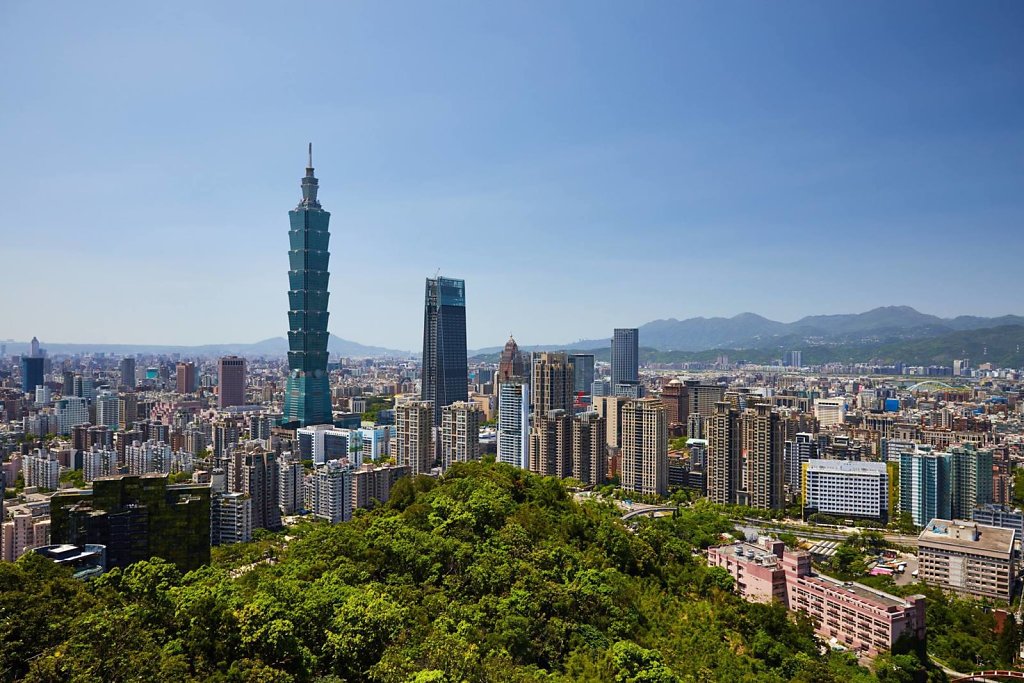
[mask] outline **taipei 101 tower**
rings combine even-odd
[[[323,210],[317,199],[318,181],[314,174],[310,142],[308,166],[301,182],[302,198],[297,207],[289,212],[289,311],[288,354],[289,372],[286,389],[283,424],[292,427],[331,423],[332,416],[329,379],[327,370],[328,318],[329,212]]]

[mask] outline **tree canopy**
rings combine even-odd
[[[184,575],[158,558],[83,583],[71,579],[68,572],[32,554],[0,568],[0,678],[31,681],[381,681],[615,681],[623,683],[665,683],[688,680],[781,681],[876,680],[848,655],[824,655],[808,620],[788,614],[782,606],[746,603],[732,592],[732,578],[721,569],[708,567],[696,549],[715,542],[732,525],[710,505],[700,503],[669,518],[642,521],[633,530],[622,523],[613,504],[598,501],[575,503],[562,483],[498,463],[458,464],[439,481],[423,477],[399,481],[389,503],[337,525],[310,522],[214,553],[213,564]]]

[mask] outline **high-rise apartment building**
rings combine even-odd
[[[134,357],[125,357],[120,361],[119,368],[119,386],[129,389],[134,389],[136,385],[136,361]]]
[[[446,470],[455,462],[466,462],[479,459],[480,455],[479,438],[479,430],[483,417],[483,413],[475,402],[457,402],[442,408],[442,423],[439,435],[442,467]]]
[[[717,403],[725,399],[725,390],[722,386],[701,384],[699,380],[684,380],[686,389],[688,405],[687,412],[689,416],[697,415],[704,418],[708,418],[715,413],[715,407]],[[701,437],[690,434],[691,438],[701,438]]]
[[[318,180],[314,175],[310,146],[310,154],[305,176],[301,181],[302,198],[297,207],[289,213],[289,312],[288,353],[289,373],[286,386],[283,423],[294,426],[329,423],[333,420],[328,371],[328,335],[329,227],[330,213],[323,210],[317,198]]]
[[[56,402],[55,413],[57,420],[58,432],[63,435],[70,434],[74,426],[84,424],[89,422],[89,413],[87,403],[85,399],[77,396],[68,396],[60,399]]]
[[[666,409],[666,415],[670,428],[680,425],[685,428],[689,413],[688,392],[685,383],[678,379],[673,379],[664,386],[659,397]]]
[[[410,475],[409,467],[395,465],[379,466],[367,464],[351,471],[351,506],[353,510],[360,508],[369,508],[378,503],[384,503],[389,500],[392,487],[402,477]]]
[[[606,421],[594,410],[575,415],[572,421],[572,477],[588,485],[602,485],[606,483],[608,466],[606,425]]]
[[[332,523],[337,523],[350,520],[352,515],[352,469],[339,461],[329,461],[325,465],[318,467],[312,476],[313,492],[311,508],[314,516]]]
[[[712,502],[720,504],[737,504],[742,482],[742,462],[740,417],[739,412],[728,403],[721,401],[716,403],[714,412],[705,422],[707,442],[707,495]]]
[[[280,473],[276,453],[260,449],[250,451],[244,454],[241,481],[241,492],[247,494],[252,500],[252,527],[276,530],[282,528],[281,513],[279,506],[280,491],[279,482]]]
[[[903,452],[901,456],[899,475],[900,479],[900,510],[911,514],[914,525],[923,526],[934,518],[950,519],[951,513],[949,490],[951,486],[950,462],[947,455],[927,452]]]
[[[613,332],[611,347],[611,381],[613,388],[619,384],[639,382],[639,349],[638,345],[639,331],[635,328],[616,328]]]
[[[95,397],[95,384],[93,376],[83,375],[75,375],[73,385],[74,395],[85,399],[91,405]]]
[[[246,404],[246,362],[244,358],[236,356],[228,356],[220,358],[218,366],[219,381],[218,390],[218,408],[224,408]]]
[[[522,379],[517,380],[513,379],[499,384],[498,399],[497,461],[525,469],[529,469],[529,430],[530,386]]]
[[[433,402],[433,426],[440,426],[443,407],[458,401],[468,401],[468,363],[467,359],[465,285],[463,280],[439,277],[426,280],[425,295],[422,365],[421,400]]]
[[[795,435],[793,439],[786,440],[784,446],[785,487],[792,496],[801,490],[802,469],[804,464],[817,457],[817,442],[812,433],[800,432]]]
[[[296,460],[291,461],[281,460],[279,464],[279,497],[278,504],[282,515],[294,515],[303,508],[303,492],[304,470],[301,462]]]
[[[196,367],[193,362],[178,362],[176,368],[176,392],[180,394],[190,394],[196,391],[197,384]]]
[[[741,454],[743,458],[744,476],[744,502],[752,507],[762,509],[776,509],[784,507],[783,488],[784,479],[783,456],[784,434],[779,414],[771,409],[771,405],[760,403],[745,410],[741,416]]]
[[[106,426],[115,431],[120,428],[120,398],[116,393],[109,391],[100,391],[95,399],[96,415],[96,424]]]
[[[60,465],[55,453],[41,449],[37,449],[23,457],[22,467],[25,485],[27,487],[37,487],[42,489],[57,490],[59,483]]]
[[[434,453],[432,439],[434,407],[432,401],[408,401],[395,406],[397,436],[396,441],[396,458],[397,464],[410,467],[412,475],[429,474],[434,461]]]
[[[532,414],[542,416],[554,410],[562,410],[572,415],[574,377],[573,370],[566,353],[540,352],[534,354],[532,362],[532,378],[530,391]]]
[[[211,498],[211,545],[225,545],[250,541],[252,537],[252,499],[247,494],[239,492],[213,494]]]
[[[629,399],[621,396],[593,396],[593,409],[605,420],[607,445],[611,448],[619,448],[622,443],[621,425],[623,408]]]
[[[130,428],[138,418],[138,395],[131,391],[127,391],[119,396],[119,417],[120,423],[119,428],[123,430]]]
[[[537,474],[564,478],[572,475],[572,439],[571,414],[562,409],[533,414],[528,451],[529,469]]]
[[[623,406],[622,417],[621,476],[622,488],[648,494],[666,495],[668,488],[667,424],[664,406],[656,398],[630,400]]]
[[[950,510],[955,519],[970,519],[975,508],[993,502],[993,459],[991,450],[978,448],[972,444],[950,447],[947,452],[950,458],[951,490]]]

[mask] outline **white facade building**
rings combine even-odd
[[[827,427],[841,425],[844,423],[847,403],[845,397],[835,397],[833,398],[823,398],[815,399],[814,406],[814,413],[821,427]]]
[[[24,456],[23,463],[24,478],[26,487],[35,487],[53,490],[57,489],[59,485],[60,465],[54,453],[37,448],[32,454]]]
[[[82,454],[83,475],[86,482],[91,482],[97,478],[117,474],[118,464],[118,459],[117,452],[112,449],[104,449],[98,446],[94,445],[91,450],[85,451]]]
[[[279,505],[282,515],[293,515],[305,507],[303,497],[303,489],[304,471],[301,461],[290,461],[282,458],[279,462]]]
[[[252,499],[248,494],[237,492],[223,494],[214,494],[211,498],[211,545],[224,545],[250,541],[252,537]]]
[[[351,520],[352,512],[352,486],[351,471],[348,465],[333,459],[317,469],[313,475],[312,508],[315,517],[334,523]]]
[[[72,428],[77,425],[89,423],[89,412],[86,398],[72,396],[61,398],[57,401],[55,411],[57,418],[58,428],[58,432],[63,435],[67,435],[71,433]]]
[[[821,513],[833,516],[878,519],[886,519],[888,515],[888,473],[885,463],[838,460],[812,459],[803,466],[803,504],[805,508],[812,508]]]
[[[517,382],[507,382],[499,385],[498,402],[497,461],[525,469],[529,469],[529,430],[530,388],[528,384]]]

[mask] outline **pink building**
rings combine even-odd
[[[905,634],[916,639],[925,639],[925,596],[917,595],[901,598],[852,582],[842,582],[813,572],[809,552],[786,552],[784,543],[768,539],[762,544],[737,543],[708,549],[709,565],[725,568],[735,579],[738,593],[748,600],[762,602],[778,600],[791,610],[803,612],[813,619],[818,634],[833,644],[842,646],[870,657],[892,650],[893,645]]]

